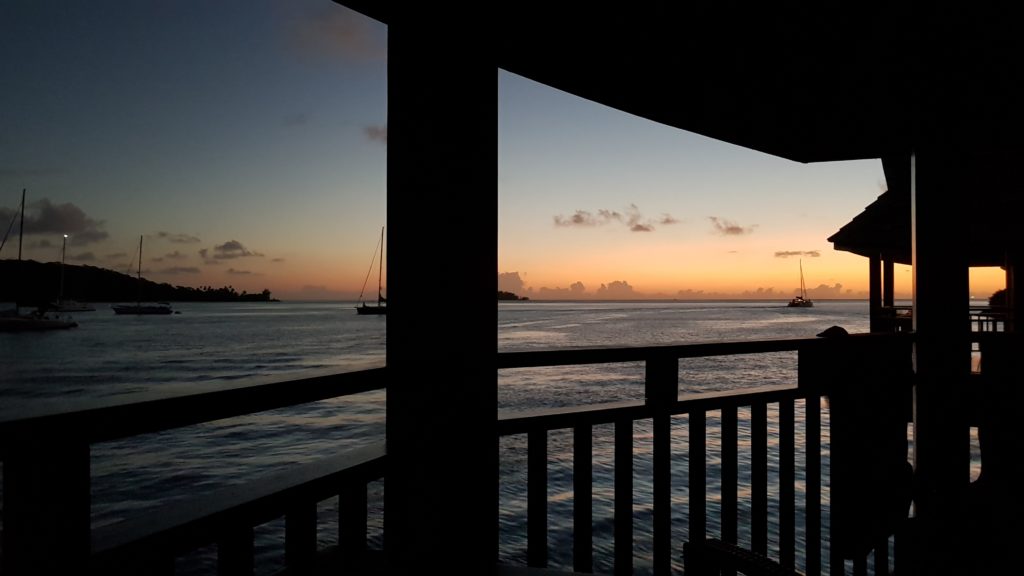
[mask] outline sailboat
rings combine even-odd
[[[116,314],[127,315],[164,315],[171,314],[175,312],[169,303],[165,302],[161,302],[150,304],[142,304],[141,299],[142,284],[141,273],[142,249],[143,236],[140,235],[138,261],[138,270],[137,274],[138,288],[138,296],[135,304],[120,304],[112,305],[112,308]]]
[[[51,315],[41,308],[27,314],[22,314],[19,303],[15,302],[13,307],[0,310],[0,332],[23,332],[52,330],[73,328],[78,326],[77,322],[65,317]],[[25,191],[23,188],[20,211],[19,242],[18,260],[19,265],[17,270],[21,269],[25,202]],[[0,248],[7,242],[6,233]],[[8,235],[14,222],[13,218],[8,230]]]
[[[94,307],[87,303],[82,303],[72,300],[64,300],[64,270],[65,264],[66,246],[68,235],[64,233],[63,239],[60,274],[60,288],[57,300],[50,305],[50,309],[60,312],[72,312],[95,311]]]
[[[795,297],[788,303],[787,307],[813,307],[813,301],[808,298],[807,295],[802,268],[802,259],[800,262],[800,295]]]
[[[383,295],[382,290],[382,276],[384,243],[384,227],[382,227],[380,243],[379,245],[380,251],[380,256],[378,264],[378,296],[376,305],[367,305],[363,300],[363,295],[370,272],[372,272],[372,262],[362,289],[360,295],[360,306],[356,307],[357,313],[361,315],[387,315],[386,299]]]

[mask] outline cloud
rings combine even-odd
[[[172,260],[186,259],[187,256],[176,250],[174,252],[168,253],[163,257],[167,259]]]
[[[157,232],[157,237],[161,239],[167,240],[172,243],[179,244],[189,244],[198,243],[201,241],[198,237],[187,234],[174,233],[163,231]]]
[[[382,143],[387,145],[387,126],[377,126],[371,125],[364,127],[364,133],[369,140]]]
[[[714,216],[710,216],[709,218],[716,232],[722,235],[730,236],[731,235],[744,235],[752,232],[756,225],[744,227],[731,221]]]
[[[82,245],[100,241],[107,239],[109,235],[104,228],[104,222],[89,218],[82,209],[71,203],[55,204],[45,198],[29,204],[26,210],[24,221],[24,235],[43,235],[52,234],[56,236],[68,234],[74,243]],[[0,208],[0,222],[11,222],[18,211],[14,209]]]
[[[607,285],[603,284],[597,289],[596,294],[598,298],[605,299],[628,299],[636,297],[640,295],[625,281],[613,281]]]
[[[741,293],[742,296],[748,298],[772,298],[783,297],[783,294],[775,291],[774,287],[764,288],[760,287],[753,291],[747,290]]]
[[[284,258],[279,257],[278,258],[274,258],[270,261],[272,262],[277,263],[282,263],[286,261],[286,259]]]
[[[656,219],[646,218],[635,204],[630,204],[627,209],[622,212],[606,209],[600,209],[595,213],[585,210],[578,210],[570,216],[556,215],[553,218],[555,225],[561,227],[588,227],[601,226],[609,224],[621,224],[627,227],[632,232],[651,232],[655,230],[655,225],[671,225],[680,222],[675,218],[667,213]]]
[[[525,286],[525,282],[520,276],[519,272],[505,272],[498,274],[498,290],[501,291],[510,292],[521,296],[524,292]]]
[[[194,274],[198,274],[201,272],[199,268],[195,267],[168,267],[170,268],[165,268],[158,271],[160,274],[171,275]]]
[[[786,258],[796,256],[805,256],[815,258],[820,257],[820,251],[816,250],[809,251],[778,251],[773,255],[777,258]]]
[[[585,292],[585,287],[583,283],[578,281],[572,284],[571,284],[569,289],[571,293],[578,296],[582,296]]]
[[[358,61],[381,61],[386,59],[387,51],[385,37],[375,32],[369,19],[356,12],[331,5],[323,8],[303,12],[290,22],[290,35],[294,46],[304,55],[315,58],[333,58],[341,55]]]
[[[104,260],[114,260],[121,259],[127,257],[127,253],[123,252],[114,253],[108,254],[104,256]]]
[[[233,259],[247,257],[263,257],[264,255],[260,253],[250,251],[239,242],[235,240],[229,240],[223,244],[214,246],[213,251],[213,259]],[[201,249],[199,252],[204,259],[207,258],[208,253],[207,249]]]
[[[816,299],[840,298],[843,297],[844,293],[842,284],[836,283],[833,287],[825,284],[820,284],[818,287],[807,290],[809,298]],[[794,289],[794,293],[798,293],[799,289]]]
[[[255,272],[247,270],[241,270],[230,268],[226,272],[231,275],[254,276],[261,276],[262,274]]]

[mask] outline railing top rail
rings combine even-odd
[[[823,345],[824,338],[803,338],[799,339],[784,339],[697,343],[691,344],[623,347],[597,347],[508,352],[498,352],[497,365],[498,369],[571,365],[598,364],[644,361],[654,358],[692,358],[794,351]],[[859,341],[863,339],[910,338],[909,334],[872,333],[868,334],[854,334],[849,337]]]
[[[665,404],[652,404],[641,401],[627,401],[499,414],[498,436],[524,433],[534,430],[551,430],[572,428],[581,424],[593,425],[610,423],[619,420],[636,420],[650,418],[661,413],[674,415],[732,407],[750,406],[755,404],[776,402],[788,398],[816,396],[821,393],[793,385],[786,384],[731,390],[685,394],[676,401]]]
[[[127,520],[92,531],[92,551],[95,558],[122,552],[131,547],[164,546],[174,545],[184,550],[214,542],[217,535],[232,527],[268,521],[284,513],[291,502],[317,501],[338,493],[340,485],[347,480],[360,485],[384,476],[386,452],[384,443],[376,443],[276,472],[239,486],[227,486],[184,502],[170,502],[157,509]]]
[[[92,443],[159,431],[385,388],[386,380],[384,362],[375,362],[364,367],[347,371],[319,370],[245,379],[228,383],[209,382],[178,386],[104,399],[61,399],[37,402],[27,406],[0,408],[0,453],[29,444],[38,444],[53,440],[67,442],[72,439]]]

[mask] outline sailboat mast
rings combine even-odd
[[[381,240],[381,247],[379,259],[379,263],[378,270],[379,274],[378,283],[378,304],[380,304],[382,300],[382,267],[384,247],[384,228],[382,225]]]
[[[142,249],[143,235],[140,235],[139,248],[138,254],[137,279],[137,305],[141,304],[141,267]]]
[[[800,268],[801,290],[801,296],[805,298],[806,298],[806,291],[804,277],[802,270],[802,258],[800,261]]]
[[[23,188],[21,203],[20,215],[19,234],[19,242],[18,261],[20,262],[22,259],[23,231],[24,227],[25,197],[26,189]]]

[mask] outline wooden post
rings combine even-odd
[[[678,379],[679,363],[676,357],[656,357],[648,359],[645,365],[645,402],[656,410],[653,420],[653,531],[653,572],[657,575],[668,575],[671,571],[671,515],[672,511],[671,492],[671,408],[678,399]],[[691,500],[691,518],[693,514],[693,504]]]
[[[90,450],[88,444],[75,442],[73,438],[50,438],[38,441],[26,438],[25,444],[4,454],[3,479],[3,575],[8,576],[67,574],[82,573],[88,564],[90,549]]]
[[[894,306],[895,279],[894,275],[895,271],[894,262],[891,258],[883,261],[883,306],[890,307]]]
[[[915,506],[919,526],[923,527],[921,550],[927,551],[920,557],[918,567],[925,573],[940,573],[950,569],[964,573],[960,564],[971,554],[957,538],[964,531],[964,519],[952,511],[960,509],[961,498],[968,482],[970,457],[968,420],[964,400],[971,359],[968,262],[963,237],[969,227],[962,204],[963,192],[971,185],[968,164],[958,155],[926,150],[911,156],[911,187],[914,283],[913,324],[916,335],[914,354],[916,377],[914,400],[915,476],[917,483]],[[934,554],[935,550],[947,550],[950,554]]]
[[[880,316],[882,304],[882,287],[881,260],[878,255],[872,255],[869,259],[869,330],[872,332],[877,332],[883,329],[884,324]]]
[[[495,357],[497,346],[497,95],[498,73],[489,26],[466,23],[492,20],[491,7],[482,5],[476,9],[454,4],[410,3],[390,7],[388,25],[387,294],[387,388],[386,555],[396,574],[440,570],[450,574],[489,574],[497,559],[498,458],[496,370],[483,359]]]

